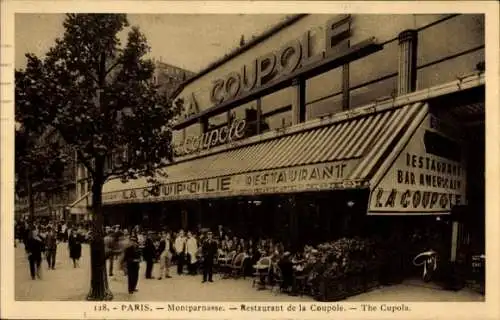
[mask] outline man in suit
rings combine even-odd
[[[57,246],[57,235],[52,227],[48,227],[48,232],[45,239],[46,249],[46,257],[48,265],[48,268],[53,270],[55,269],[55,265]]]
[[[153,279],[152,274],[153,267],[154,263],[154,259],[156,255],[156,249],[150,233],[148,233],[145,240],[143,250],[143,257],[146,263],[146,271],[145,275],[146,279]]]
[[[218,225],[218,230],[216,235],[216,239],[217,237],[219,241],[223,240],[226,233],[225,232],[222,225]]]
[[[212,237],[212,233],[210,230],[207,234],[207,238],[204,243],[202,248],[203,262],[203,279],[202,283],[204,283],[208,280],[209,282],[213,282],[212,275],[213,277],[213,265],[215,256],[217,252],[217,245],[215,241]]]
[[[141,255],[140,251],[138,247],[138,243],[137,236],[133,235],[130,238],[130,245],[125,249],[124,260],[126,264],[127,268],[128,284],[128,291],[130,295],[137,291],[136,287],[138,282],[139,274],[139,267],[141,259]]]

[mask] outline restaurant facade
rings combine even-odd
[[[294,246],[323,241],[346,235],[389,234],[395,231],[408,234],[431,228],[443,238],[441,242],[453,260],[465,245],[484,253],[484,178],[485,48],[483,15],[372,15],[305,14],[292,16],[208,67],[184,83],[178,91],[177,98],[183,100],[185,110],[174,131],[175,161],[158,174],[159,185],[150,185],[145,178],[123,183],[118,179],[109,181],[104,185],[103,198],[108,223],[131,225],[139,223],[153,228],[166,225],[171,229],[228,226],[237,234],[251,236],[272,236]]]

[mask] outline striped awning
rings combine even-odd
[[[382,110],[364,111],[305,131],[287,134],[267,140],[199,158],[170,165],[164,171],[167,177],[160,174],[158,180],[166,184],[181,183],[203,179],[244,175],[238,183],[246,184],[251,173],[268,172],[272,174],[270,170],[288,170],[286,174],[292,181],[294,168],[307,171],[304,175],[315,175],[316,165],[345,163],[346,169],[342,174],[338,173],[337,178],[341,176],[343,182],[347,181],[359,187],[359,182],[368,181],[375,167],[397,139],[401,137],[418,114],[427,112],[427,106],[421,102],[409,105]],[[111,203],[126,201],[119,196],[106,198],[108,194],[149,187],[147,179],[141,178],[124,184],[119,180],[112,180],[106,183],[103,190],[103,203]],[[341,185],[330,183],[326,188],[345,187],[345,182]],[[223,196],[224,192],[214,192],[213,196]],[[328,176],[333,171],[328,166]],[[290,186],[290,191],[299,191]],[[201,193],[197,197],[209,196]],[[231,195],[238,195],[234,191]],[[247,182],[246,187],[251,188]]]

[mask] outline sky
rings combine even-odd
[[[151,48],[150,57],[160,59],[164,62],[195,72],[199,71],[211,63],[238,46],[242,35],[248,40],[254,35],[258,35],[284,19],[287,15],[268,14],[131,14],[127,16],[131,25],[138,26],[145,35]],[[42,57],[54,43],[55,38],[62,36],[64,31],[62,25],[64,14],[21,14],[17,13],[15,19],[15,69],[24,68],[26,62],[25,53],[30,52]]]

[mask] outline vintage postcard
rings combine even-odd
[[[65,319],[69,318],[108,319],[147,318],[350,319],[500,319],[498,306],[499,148],[498,71],[499,5],[490,1],[401,2],[229,1],[11,1],[2,1],[1,66],[1,242],[2,318]]]

